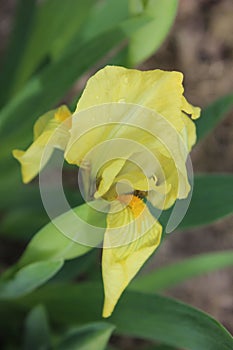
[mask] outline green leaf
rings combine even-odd
[[[7,52],[6,52],[0,76],[0,105],[3,105],[7,99],[11,89],[16,77],[16,73],[20,65],[25,48],[28,42],[30,31],[33,25],[36,6],[36,0],[19,0],[18,2],[15,21],[8,48]]]
[[[126,291],[120,300],[113,314],[110,318],[110,322],[116,326],[116,333],[118,334],[136,337],[153,341],[157,341],[165,344],[190,350],[231,350],[233,346],[233,340],[230,334],[215,320],[206,314],[192,307],[169,298],[156,295],[138,293],[130,291]],[[51,319],[57,323],[65,325],[76,324],[80,322],[92,322],[100,319],[103,302],[103,295],[102,286],[92,283],[78,286],[58,285],[48,287],[41,289],[27,297],[18,301],[19,305],[25,307],[29,307],[39,301],[45,304]],[[82,314],[82,320],[77,316]]]
[[[85,246],[74,241],[69,238],[57,228],[62,226],[70,229],[72,225],[77,223],[73,220],[76,216],[80,218],[85,222],[91,225],[99,227],[105,227],[105,221],[106,215],[93,209],[87,204],[83,204],[66,213],[62,214],[44,227],[35,235],[27,247],[22,257],[19,262],[19,267],[24,266],[36,261],[44,260],[71,259],[82,255],[94,248],[90,246]],[[100,241],[96,242],[96,247],[100,242]]]
[[[233,175],[221,174],[212,174],[210,175],[204,174],[195,176],[193,196],[192,197],[191,202],[186,215],[185,216],[179,227],[182,229],[209,224],[217,220],[233,213],[233,203],[232,199],[233,187]]]
[[[81,42],[85,42],[94,38],[102,34],[112,30],[119,25],[119,23],[129,18],[128,3],[124,0],[117,0],[119,1],[111,0],[104,0],[97,3],[93,6],[87,19],[81,31],[80,38]],[[74,45],[73,41],[70,46]]]
[[[30,135],[33,120],[46,111],[59,101],[76,80],[79,77],[90,67],[104,56],[116,45],[120,43],[130,35],[137,29],[148,21],[148,17],[141,17],[137,19],[128,20],[119,24],[117,28],[102,35],[82,45],[78,45],[73,47],[68,51],[58,60],[45,69],[38,75],[31,79],[25,87],[0,113],[0,133],[2,136],[2,142],[4,146],[2,152],[5,157],[9,157],[12,149],[20,146],[19,140],[23,140],[24,143],[31,141],[27,135]],[[11,127],[18,121],[20,115],[20,128]]]
[[[75,38],[77,46],[78,42],[78,35],[81,25],[85,20],[94,2],[93,0],[66,0],[66,7],[63,0],[47,0],[38,7],[34,25],[30,34],[30,39],[23,56],[23,60],[19,70],[15,90],[19,89],[31,75],[42,61],[43,60],[51,55],[59,57],[71,39]]]
[[[38,287],[46,282],[56,274],[58,270],[62,267],[64,261],[60,260],[55,261],[42,261],[33,263],[26,266],[20,269],[14,274],[12,278],[0,281],[0,299],[6,299],[17,298],[21,296],[31,292]]]
[[[24,253],[18,263],[4,273],[0,286],[0,298],[16,298],[22,295],[29,293],[43,284],[55,275],[61,268],[65,259],[72,259],[80,256],[91,250],[93,247],[77,243],[69,238],[60,231],[61,224],[69,230],[77,223],[75,220],[77,215],[81,220],[89,225],[96,227],[103,227],[103,234],[104,232],[106,215],[95,210],[85,203],[72,210],[59,216],[43,228],[36,234],[28,245]],[[93,238],[96,242],[96,246],[101,243],[102,237]],[[79,227],[77,229],[83,229]],[[74,233],[79,233],[78,231]]]
[[[207,225],[229,215],[233,214],[233,203],[231,194],[233,190],[233,175],[221,174],[200,174],[194,176],[194,186],[190,204],[188,208],[187,212],[178,227],[179,230]],[[165,229],[172,212],[173,207],[168,210],[163,211],[159,219],[159,220]],[[150,207],[151,212],[156,214],[155,209]]]
[[[49,326],[45,309],[42,305],[38,305],[30,311],[26,319],[25,324],[24,344],[23,349],[26,350],[45,350],[50,348],[50,333]]]
[[[113,331],[115,327],[109,323],[103,322],[96,323],[92,323],[79,328],[73,329],[67,333],[58,346],[55,347],[56,350],[77,350],[75,349],[82,350],[104,350]]]
[[[165,0],[161,1],[149,0],[144,7],[143,5],[143,1],[139,1],[131,0],[131,9],[134,14],[138,15],[142,13],[149,15],[152,19],[150,23],[147,24],[132,35],[130,40],[129,47],[129,55],[128,59],[131,66],[134,66],[139,64],[152,55],[161,44],[166,37],[175,18],[178,2],[177,0]]]
[[[232,93],[230,94],[225,96],[212,103],[212,104],[202,110],[201,116],[197,121],[196,119],[197,137],[197,141],[199,141],[205,137],[224,117],[226,113],[227,113],[232,109],[233,105],[233,95]]]
[[[191,350],[230,350],[233,345],[233,340],[230,334],[215,320],[206,314],[183,303],[164,297],[147,294],[133,293],[128,293],[120,300],[119,305],[110,320],[117,326],[117,333],[138,337],[161,342],[172,346],[179,347]],[[131,322],[136,319],[138,322]]]
[[[171,287],[189,279],[203,274],[230,266],[233,266],[233,251],[229,251],[221,252],[204,254],[193,257],[194,258],[185,259],[180,262],[160,268],[140,277],[136,278],[129,287],[130,289],[142,292],[156,292],[163,289]]]

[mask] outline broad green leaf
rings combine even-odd
[[[155,52],[157,48],[161,45],[163,41],[166,37],[170,29],[175,17],[178,3],[178,0],[165,0],[161,1],[155,0],[148,0],[144,6],[143,1],[139,1],[131,0],[131,10],[133,10],[133,13],[137,15],[142,12],[151,16],[153,20],[133,34],[130,40],[129,47],[129,55],[128,57],[130,66],[134,66],[141,63]]]
[[[30,264],[18,270],[11,278],[0,281],[0,299],[8,299],[17,298],[21,296],[31,292],[38,287],[46,282],[56,274],[58,270],[63,266],[63,260],[55,260],[53,261],[41,261]]]
[[[45,350],[50,348],[50,333],[49,326],[45,309],[42,305],[38,305],[30,311],[27,317],[25,322],[24,339],[24,343],[23,350]]]
[[[146,4],[144,0],[129,0],[129,9],[131,14],[134,15],[140,15],[144,10],[146,6]]]
[[[233,175],[221,174],[204,174],[195,176],[193,196],[192,197],[191,202],[186,215],[185,216],[179,227],[181,229],[209,224],[215,221],[228,215],[233,214],[233,202],[232,198],[233,188]]]
[[[38,7],[35,18],[35,22],[30,35],[30,39],[23,56],[23,60],[18,72],[17,81],[14,89],[18,90],[32,74],[41,62],[47,58],[52,54],[59,58],[60,55],[72,38],[76,37],[76,45],[78,45],[78,35],[81,25],[85,20],[94,2],[93,0],[66,0],[65,5],[63,0],[47,0]]]
[[[233,175],[229,174],[200,174],[194,176],[194,186],[190,204],[188,208],[187,212],[178,227],[181,230],[189,228],[207,225],[231,214],[233,214],[233,203],[232,199],[233,185]],[[159,219],[165,229],[172,212],[173,208],[163,211]],[[151,207],[151,213],[155,210]]]
[[[149,294],[133,293],[127,293],[120,301],[118,307],[110,320],[117,326],[117,333],[161,342],[173,346],[190,350],[230,350],[233,346],[233,338],[221,324],[206,314],[186,304],[161,296],[153,296]],[[138,322],[131,322],[136,319]]]
[[[67,227],[67,229],[77,222],[74,222],[75,214],[88,224],[99,227],[105,227],[105,219],[106,215],[93,209],[88,204],[83,204],[63,214],[55,219],[40,230],[33,238],[27,247],[22,257],[19,262],[19,267],[24,266],[37,261],[43,260],[72,259],[82,255],[91,250],[92,246],[85,246],[74,241],[69,238],[63,233],[59,229],[61,222],[63,227]],[[97,245],[102,242],[96,242]]]
[[[191,350],[231,350],[233,346],[233,339],[226,329],[215,320],[206,314],[188,305],[169,298],[156,295],[137,293],[139,292],[126,291],[120,300],[113,314],[110,318],[110,322],[115,325],[117,334],[126,335],[159,342],[176,347]],[[29,296],[18,301],[19,305],[28,308],[40,301],[45,305],[48,311],[50,318],[58,324],[76,324],[82,322],[92,322],[100,319],[103,300],[103,291],[101,286],[91,283],[78,286],[58,285],[43,288],[35,292]],[[83,315],[81,321],[78,315]]]
[[[230,94],[225,96],[217,100],[202,110],[201,117],[196,121],[197,135],[197,141],[199,141],[205,137],[224,117],[233,107],[233,95],[232,93]]]
[[[23,53],[27,45],[29,38],[30,32],[34,22],[34,18],[36,6],[36,0],[19,0],[17,5],[15,22],[14,24],[7,51],[5,55],[0,74],[0,105],[3,105],[7,99],[11,89],[16,77],[16,73],[20,65],[22,59]]]
[[[119,1],[111,0],[104,0],[100,2],[96,2],[95,6],[91,8],[89,15],[81,31],[80,36],[80,40],[83,42],[93,39],[93,38],[109,31],[113,30],[113,28],[118,26],[119,23],[129,18],[128,2],[124,0],[117,0]],[[70,44],[74,46],[74,41]]]
[[[104,350],[113,331],[115,327],[109,323],[103,322],[92,323],[79,328],[73,329],[67,333],[59,344],[54,348],[57,350]]]
[[[129,287],[130,289],[142,292],[152,292],[158,291],[162,289],[169,288],[191,278],[213,271],[227,267],[233,266],[233,250],[231,251],[221,252],[215,253],[211,253],[199,255],[192,258],[186,259],[177,263],[160,268],[140,277],[140,276],[132,282],[132,283]]]
[[[76,221],[77,216],[84,222],[95,227],[105,227],[105,219],[106,215],[96,211],[87,204],[84,204],[61,215],[48,224],[35,235],[30,242],[18,263],[5,272],[0,283],[0,298],[4,299],[15,298],[28,293],[37,288],[53,277],[61,268],[65,259],[72,259],[82,255],[91,250],[93,247],[80,244],[72,240],[62,233],[60,227],[72,228],[76,224],[81,222]],[[92,241],[96,240],[96,247],[100,244],[102,239],[98,235],[97,239],[93,238]],[[77,232],[81,228],[77,227]]]

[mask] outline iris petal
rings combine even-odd
[[[77,105],[76,113],[77,112],[95,105],[114,102],[121,102],[132,103],[152,109],[166,117],[177,130],[181,130],[183,126],[182,118],[180,114],[181,106],[181,98],[183,91],[182,81],[183,77],[182,73],[173,71],[174,72],[168,72],[160,70],[142,71],[134,69],[127,69],[123,67],[113,66],[106,66],[105,68],[97,72],[94,76],[90,78],[84,91]]]
[[[105,295],[105,299],[103,313],[103,317],[109,317],[122,293],[130,282],[140,269],[145,262],[156,249],[160,242],[162,232],[162,228],[158,221],[152,216],[146,206],[141,214],[138,218],[135,218],[133,210],[129,206],[123,207],[122,203],[114,204],[114,206],[122,207],[121,212],[112,213],[108,214],[107,221],[108,228],[105,235],[102,259],[102,271]],[[117,228],[117,233],[111,236],[111,234],[107,231],[112,228]]]
[[[54,148],[65,149],[69,136],[68,130],[70,125],[69,124],[69,118],[71,114],[69,110],[66,106],[62,106],[57,109],[48,112],[39,118],[36,122],[34,126],[34,141],[29,147],[26,151],[18,150],[13,150],[13,155],[21,164],[21,168],[23,180],[24,184],[30,182],[39,172],[47,162],[51,156]],[[67,124],[62,122],[67,119],[68,121]],[[52,138],[51,144],[49,144],[49,140]],[[43,158],[43,164],[41,163]]]

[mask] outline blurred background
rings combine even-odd
[[[184,82],[186,98],[193,104],[204,107],[218,98],[233,91],[233,0],[180,0],[176,20],[169,35],[154,55],[138,67],[142,69],[159,69],[183,71],[185,78]],[[228,268],[190,280],[168,291],[167,294],[189,303],[209,313],[219,320],[229,331],[233,332],[233,278],[232,269]],[[200,253],[233,249],[233,223],[232,216],[205,227],[189,230],[181,233],[171,234],[144,270],[166,265]],[[221,122],[209,136],[196,147],[192,153],[193,164],[195,172],[210,172],[233,173],[233,113],[228,113],[227,117]],[[25,247],[26,241],[22,241],[13,235],[7,236],[7,224],[1,235],[0,260],[2,270],[16,261]],[[3,56],[8,42],[17,1],[11,0],[0,0],[0,55]],[[75,84],[73,88],[61,102],[71,103],[75,97],[81,92],[89,75],[99,68],[101,63],[81,77]]]

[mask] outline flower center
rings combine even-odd
[[[121,203],[125,204],[129,207],[133,214],[136,219],[140,214],[141,214],[145,207],[145,204],[141,198],[134,194],[125,194],[127,195],[122,195],[118,196],[118,199]]]

